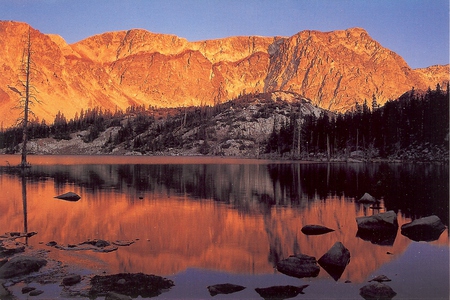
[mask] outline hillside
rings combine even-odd
[[[401,57],[373,40],[364,29],[354,28],[346,30],[329,32],[303,31],[291,37],[234,37],[196,42],[191,42],[177,36],[153,33],[138,29],[99,34],[69,45],[60,36],[42,33],[35,29],[31,29],[33,60],[32,83],[38,92],[37,97],[43,102],[32,107],[37,119],[52,123],[59,110],[68,118],[72,118],[83,109],[98,107],[113,111],[131,106],[177,107],[211,105],[224,102],[243,94],[282,90],[298,93],[310,99],[312,104],[333,111],[344,111],[354,106],[356,100],[361,103],[375,95],[380,105],[391,99],[395,99],[413,87],[418,90],[425,90],[439,83],[444,87],[449,80],[449,66],[434,66],[429,68],[412,70]],[[17,103],[19,96],[12,88],[20,89],[20,68],[24,39],[29,28],[28,24],[10,21],[0,21],[0,64],[2,72],[0,79],[0,110],[2,127],[13,126],[19,114],[19,110],[11,110]]]

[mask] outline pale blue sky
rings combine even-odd
[[[0,19],[26,22],[42,32],[59,34],[69,43],[76,42],[92,35],[110,31],[140,28],[157,33],[174,34],[192,41],[220,38],[239,35],[290,36],[300,31],[307,29],[325,31],[339,30],[355,27],[362,27],[378,42],[402,56],[411,67],[416,68],[449,63],[449,0],[443,0],[269,0],[119,0],[0,0]]]

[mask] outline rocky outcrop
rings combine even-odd
[[[375,95],[379,104],[398,97],[413,87],[424,90],[439,83],[443,86],[448,82],[449,65],[416,70],[411,69],[401,57],[373,40],[364,29],[358,28],[330,32],[302,31],[290,37],[268,37],[246,36],[194,42],[173,35],[159,34],[137,29],[99,34],[70,45],[61,36],[44,34],[31,27],[33,62],[38,72],[32,74],[31,82],[39,93],[38,98],[43,102],[32,108],[37,117],[51,123],[59,110],[68,118],[74,118],[81,110],[98,106],[113,111],[117,108],[124,110],[131,105],[167,107],[211,105],[234,98],[241,94],[280,90],[296,92],[310,98],[313,104],[328,109],[342,111],[354,106],[356,100],[361,102]],[[0,112],[3,117],[3,126],[11,126],[17,118],[18,112],[9,113],[21,96],[14,90],[20,87],[19,74],[21,55],[23,47],[23,39],[29,28],[28,24],[10,21],[0,21],[0,64],[2,71],[0,82]]]
[[[415,241],[433,241],[439,239],[440,235],[447,228],[442,222],[439,217],[433,215],[423,218],[417,219],[409,223],[405,224],[401,226],[401,234]]]
[[[300,278],[309,277],[317,277],[320,271],[320,269],[315,258],[315,257],[310,256],[303,254],[296,254],[298,255],[293,255],[277,263],[276,267],[278,271],[289,276]]]

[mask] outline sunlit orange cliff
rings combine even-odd
[[[373,40],[364,29],[358,28],[330,32],[302,31],[290,37],[270,37],[244,36],[194,42],[172,35],[158,34],[138,29],[99,34],[69,45],[60,36],[42,33],[36,29],[31,28],[31,39],[33,55],[32,84],[38,92],[36,96],[42,102],[32,108],[38,119],[51,123],[59,110],[68,118],[72,118],[83,109],[98,107],[111,110],[124,109],[132,105],[167,107],[210,105],[228,100],[245,93],[281,90],[297,92],[310,99],[314,104],[327,109],[342,111],[352,107],[356,101],[371,100],[374,94],[380,104],[398,97],[413,87],[424,90],[437,84],[445,85],[449,79],[449,66],[435,66],[423,69],[411,69],[401,57]],[[20,90],[20,64],[29,24],[11,21],[0,21],[0,113],[4,127],[14,125],[20,110],[10,110],[16,105],[20,96],[13,88]]]

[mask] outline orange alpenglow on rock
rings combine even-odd
[[[417,90],[425,90],[438,84],[444,86],[448,83],[449,66],[434,66],[424,69],[411,69],[401,57],[373,40],[363,28],[327,32],[303,31],[289,37],[270,37],[244,36],[194,42],[172,35],[158,34],[136,29],[99,34],[69,45],[60,36],[42,33],[35,29],[31,30],[33,57],[35,72],[32,77],[32,84],[39,93],[40,104],[33,107],[34,114],[41,120],[51,124],[59,110],[70,120],[83,109],[99,107],[113,111],[118,108],[124,110],[131,105],[168,107],[211,105],[229,100],[241,94],[282,90],[296,92],[310,99],[315,106],[337,111],[344,111],[353,107],[356,100],[372,99],[375,94],[379,105],[398,97],[413,87]],[[19,94],[9,87],[16,87],[19,79],[18,71],[22,54],[24,33],[28,32],[29,24],[11,21],[0,21],[0,63],[3,67],[0,82],[0,111],[4,128],[12,126],[17,118],[18,112],[10,109],[17,105]]]

